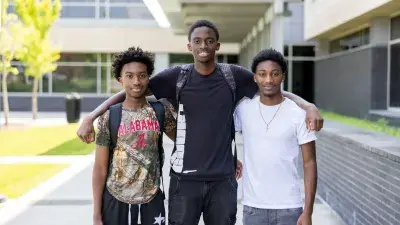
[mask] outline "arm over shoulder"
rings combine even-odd
[[[237,101],[239,101],[244,97],[253,98],[256,93],[257,93],[258,89],[257,85],[254,80],[254,75],[252,72],[241,66],[235,65],[231,65],[231,70],[234,75],[236,83],[237,91]]]
[[[180,66],[176,66],[164,70],[162,71],[150,78],[149,85],[149,87],[156,98],[159,99],[165,98],[168,99],[174,99],[176,94],[176,85],[179,73],[180,73],[181,68]]]

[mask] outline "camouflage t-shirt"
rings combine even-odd
[[[148,103],[145,107],[137,110],[122,108],[122,112],[121,123],[119,127],[117,143],[112,156],[112,161],[109,170],[109,176],[107,177],[106,186],[110,193],[119,201],[131,204],[140,204],[147,203],[152,200],[155,196],[160,185],[160,164],[158,148],[159,124],[155,112]],[[98,131],[96,141],[97,145],[109,147],[110,143],[109,118],[109,110],[99,118],[98,125]],[[165,131],[168,132],[176,128],[176,123],[172,113],[173,108],[165,107]]]

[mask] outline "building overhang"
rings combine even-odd
[[[266,11],[273,2],[273,0],[159,0],[159,4],[163,9],[171,25],[170,29],[176,34],[187,35],[188,27],[197,20],[204,19],[212,21],[218,28],[220,32],[220,42],[241,42],[246,35],[250,32],[255,24],[264,16]]]
[[[377,7],[373,7],[371,9],[351,18],[342,18],[341,22],[337,23],[333,26],[324,26],[329,28],[321,29],[316,29],[308,32],[306,26],[306,36],[305,38],[309,40],[314,39],[322,39],[331,40],[336,39],[341,37],[355,32],[363,28],[369,27],[372,19],[379,17],[392,17],[399,14],[400,5],[400,1],[395,0],[391,1],[386,1],[382,4]],[[319,17],[312,23],[318,23],[318,21],[326,21],[330,15],[325,15],[327,14],[322,12],[318,15],[314,15],[314,17]],[[310,18],[311,21],[314,18]]]

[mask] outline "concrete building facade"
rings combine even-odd
[[[315,101],[321,108],[352,116],[372,118],[387,118],[391,123],[400,125],[400,2],[395,0],[332,0],[328,1],[318,0],[305,0],[305,24],[304,34],[306,40],[311,40],[317,43],[315,63]]]
[[[127,49],[132,46],[139,46],[145,50],[153,52],[155,56],[155,69],[156,73],[172,65],[184,63],[193,59],[186,47],[187,35],[173,33],[163,12],[157,1],[147,0],[62,0],[62,9],[60,18],[53,26],[50,33],[51,41],[61,49],[61,59],[57,62],[58,68],[54,72],[44,75],[39,84],[39,111],[61,111],[65,109],[64,96],[70,92],[77,92],[84,98],[82,106],[84,111],[92,110],[96,105],[117,91],[121,90],[121,86],[113,77],[111,73],[111,62],[113,54]],[[10,111],[31,111],[31,102],[32,80],[24,76],[24,65],[14,60],[13,65],[17,66],[20,72],[19,76],[8,76],[8,84]],[[236,63],[239,50],[239,43],[223,43],[219,55],[219,59]],[[11,2],[7,12],[15,12],[15,6]]]
[[[171,30],[177,34],[182,34],[187,32],[187,28],[195,21],[199,19],[207,19],[215,23],[219,29],[222,42],[234,42],[240,44],[238,65],[239,64],[249,69],[252,59],[260,50],[271,47],[276,49],[284,53],[289,65],[289,70],[285,82],[284,89],[297,94],[312,102],[314,101],[313,81],[314,51],[314,42],[304,40],[304,6],[303,1],[299,0],[184,0],[159,0],[160,4],[171,24]]]

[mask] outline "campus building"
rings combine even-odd
[[[173,65],[194,62],[186,47],[188,27],[197,19],[207,19],[212,21],[219,27],[222,45],[217,57],[217,61],[238,64],[249,68],[253,57],[262,49],[272,47],[283,52],[289,64],[287,76],[285,80],[284,89],[299,95],[321,108],[352,116],[376,118],[385,117],[395,122],[399,114],[400,102],[400,2],[392,0],[237,0],[62,0],[63,6],[60,20],[56,22],[51,31],[51,38],[62,50],[57,70],[44,76],[40,83],[39,111],[64,110],[65,104],[62,100],[67,92],[79,92],[83,97],[83,110],[87,111],[92,109],[111,94],[120,90],[120,85],[112,78],[110,66],[113,53],[126,49],[131,46],[140,46],[155,53],[156,72]],[[31,81],[21,75],[9,81],[11,111],[30,110],[30,99]],[[9,10],[13,10],[12,4]]]
[[[262,49],[272,47],[283,52],[288,62],[289,67],[284,89],[297,94],[309,101],[317,104],[320,108],[352,116],[377,119],[382,117],[387,119],[392,123],[400,123],[400,1],[391,0],[241,0],[158,0],[171,24],[171,29],[177,34],[185,33],[190,24],[199,19],[208,19],[214,22],[219,28],[222,41],[240,43],[239,56],[239,64],[249,68],[252,58]]]
[[[160,4],[171,24],[171,29],[174,33],[179,34],[187,32],[188,26],[198,19],[207,19],[215,23],[219,29],[222,42],[233,42],[241,44],[238,52],[239,60],[238,64],[250,68],[252,58],[262,49],[272,47],[284,53],[289,65],[289,69],[284,86],[285,90],[295,93],[312,102],[314,101],[314,92],[313,88],[314,72],[314,42],[304,40],[304,6],[303,1],[299,0],[184,0],[159,0]]]
[[[50,35],[52,42],[61,48],[61,57],[59,61],[57,70],[44,76],[40,81],[38,106],[40,111],[65,111],[65,95],[70,92],[77,92],[83,97],[82,106],[84,111],[90,111],[105,99],[121,89],[120,85],[111,75],[111,61],[114,53],[125,50],[132,46],[139,46],[155,54],[155,73],[172,65],[181,64],[193,59],[186,47],[187,41],[187,33],[175,34],[169,27],[169,22],[166,18],[157,0],[62,0],[62,10],[60,19],[52,27]],[[24,76],[24,66],[16,61],[12,64],[17,66],[20,72],[19,76],[8,76],[9,103],[11,111],[31,111],[31,103],[32,80]],[[239,43],[223,43],[218,57],[222,61],[237,63],[238,59],[237,55],[239,48]],[[10,4],[7,12],[14,12],[15,5]]]
[[[391,123],[400,125],[400,1],[396,0],[305,0],[305,39],[312,40],[317,43],[315,66],[315,101],[321,108],[353,116],[372,118],[387,118]]]

